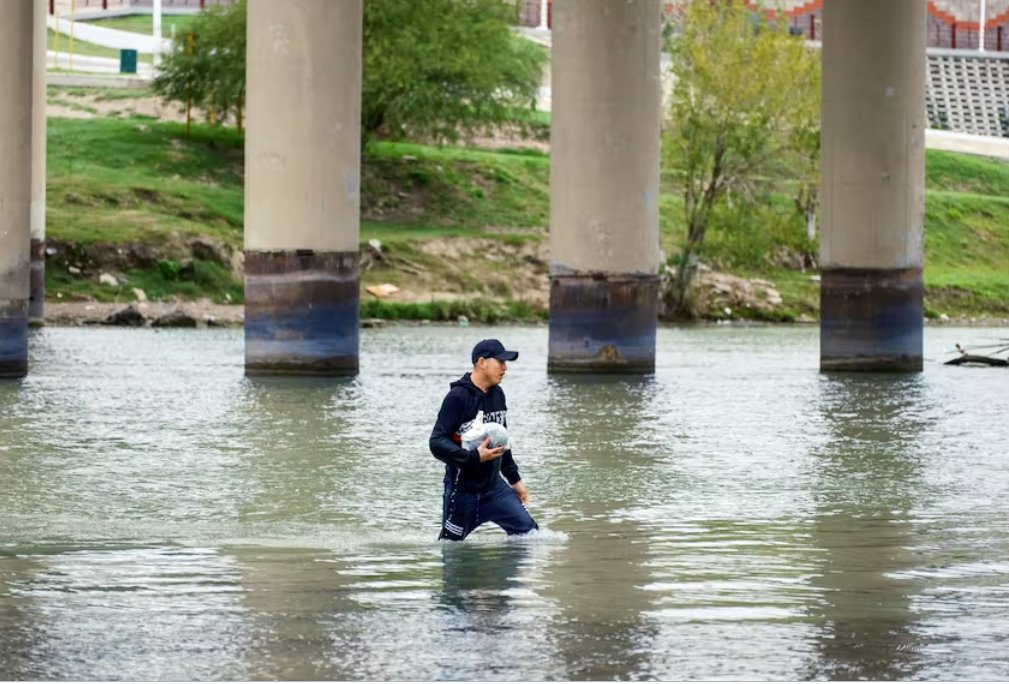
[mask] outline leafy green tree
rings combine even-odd
[[[364,50],[362,116],[362,135],[366,137],[381,132],[396,137],[411,135],[451,141],[484,129],[516,123],[517,110],[532,110],[547,57],[546,50],[511,32],[517,15],[515,5],[497,0],[364,0]]]
[[[486,129],[523,123],[535,100],[547,56],[545,49],[516,35],[511,29],[516,17],[516,6],[499,0],[364,0],[362,114],[362,138],[380,133],[394,137],[410,135],[448,142]],[[153,87],[162,97],[215,111],[222,118],[233,111],[240,122],[245,96],[246,1],[240,0],[235,4],[206,11],[192,26],[191,31],[178,37],[171,52],[164,59]]]
[[[789,35],[785,21],[771,22],[737,2],[698,1],[686,4],[672,26],[666,43],[672,56],[674,84],[663,143],[664,162],[683,171],[687,235],[679,259],[675,280],[666,300],[675,315],[689,315],[691,289],[714,207],[728,198],[744,202],[753,200],[770,179],[782,172],[799,181],[800,193],[797,202],[805,213],[815,206],[816,171],[818,159],[820,84],[819,55],[810,50],[800,38]]]
[[[245,94],[246,0],[237,0],[233,4],[216,6],[204,12],[194,21],[189,29],[176,37],[171,52],[164,56],[152,85],[154,91],[166,99],[186,103],[188,113],[192,107],[200,107],[214,113],[216,120],[223,120],[232,113],[241,129]]]
[[[208,76],[208,91],[204,104],[222,118],[233,113],[237,125],[241,130],[245,100],[246,68],[246,0],[238,0],[229,7],[213,8],[202,15],[198,27],[199,41],[207,52]]]

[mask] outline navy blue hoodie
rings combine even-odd
[[[481,463],[477,448],[467,450],[461,447],[461,435],[470,427],[479,410],[484,412],[483,422],[496,422],[507,428],[507,411],[504,392],[499,386],[494,386],[486,394],[470,380],[470,372],[450,384],[450,391],[444,399],[429,441],[432,454],[446,465],[445,477],[447,482],[457,482],[461,491],[476,492],[486,491],[493,487],[502,472],[510,485],[521,481],[511,450],[505,451],[501,457]]]

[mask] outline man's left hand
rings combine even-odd
[[[511,486],[518,496],[520,501],[523,505],[527,505],[529,497],[526,487],[522,481],[520,481],[511,485]]]

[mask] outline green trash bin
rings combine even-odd
[[[120,73],[126,73],[133,74],[137,73],[137,51],[133,49],[120,49]]]

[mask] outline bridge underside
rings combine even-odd
[[[354,374],[358,368],[360,125],[362,0],[252,1],[248,19],[248,126],[246,142],[247,373]],[[550,371],[646,373],[654,370],[659,250],[660,0],[556,0],[553,9],[553,105],[551,187],[551,311],[548,364]],[[925,3],[920,0],[827,0],[824,11],[822,144],[821,365],[822,370],[920,370],[922,363],[922,292],[924,188]],[[27,372],[27,321],[41,315],[44,275],[44,195],[33,182],[32,150],[44,159],[44,130],[33,124],[33,0],[8,0],[0,30],[0,74],[0,375],[19,376]],[[893,40],[891,26],[923,27]]]

